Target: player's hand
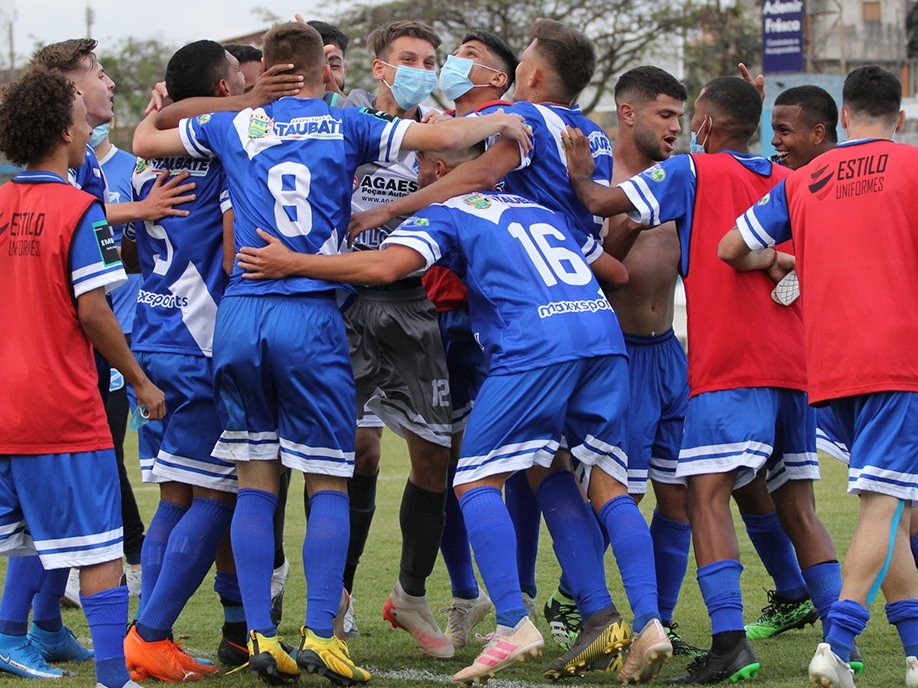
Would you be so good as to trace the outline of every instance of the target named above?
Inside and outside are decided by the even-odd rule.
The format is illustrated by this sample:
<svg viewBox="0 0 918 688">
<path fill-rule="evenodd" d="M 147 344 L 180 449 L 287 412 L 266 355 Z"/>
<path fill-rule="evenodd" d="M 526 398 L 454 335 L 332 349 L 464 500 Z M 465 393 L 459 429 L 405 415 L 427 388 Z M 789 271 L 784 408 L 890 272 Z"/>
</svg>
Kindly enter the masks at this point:
<svg viewBox="0 0 918 688">
<path fill-rule="evenodd" d="M 293 96 L 299 93 L 304 83 L 303 75 L 292 73 L 288 70 L 294 69 L 294 64 L 277 64 L 263 72 L 257 79 L 252 89 L 245 97 L 249 107 L 259 107 L 271 103 L 284 96 Z"/>
<path fill-rule="evenodd" d="M 189 176 L 188 172 L 183 172 L 170 178 L 168 171 L 163 171 L 154 182 L 146 198 L 142 201 L 143 207 L 142 219 L 154 221 L 167 216 L 187 217 L 191 211 L 179 209 L 175 207 L 195 200 L 196 195 L 187 193 L 196 188 L 196 182 L 183 183 Z"/>
<path fill-rule="evenodd" d="M 795 256 L 787 253 L 782 252 L 775 250 L 774 264 L 770 266 L 766 269 L 766 273 L 775 284 L 779 283 L 786 275 L 795 269 Z"/>
<path fill-rule="evenodd" d="M 430 111 L 422 117 L 421 122 L 425 124 L 436 124 L 442 122 L 453 120 L 454 118 L 444 113 L 435 111 Z"/>
<path fill-rule="evenodd" d="M 567 170 L 571 181 L 575 183 L 580 180 L 587 180 L 592 181 L 593 173 L 595 169 L 595 162 L 592 155 L 589 140 L 579 128 L 573 128 L 568 126 L 561 136 L 567 160 Z"/>
<path fill-rule="evenodd" d="M 530 126 L 526 124 L 525 120 L 522 116 L 515 114 L 506 114 L 502 108 L 497 110 L 494 114 L 486 116 L 499 117 L 503 119 L 500 122 L 500 135 L 509 139 L 517 142 L 520 148 L 521 155 L 527 155 L 532 149 L 532 130 Z"/>
<path fill-rule="evenodd" d="M 173 102 L 166 88 L 165 82 L 157 82 L 151 92 L 151 98 L 145 110 L 144 115 L 148 115 L 154 110 L 159 111 Z"/>
<path fill-rule="evenodd" d="M 764 80 L 764 74 L 759 74 L 754 80 L 744 63 L 739 63 L 738 67 L 741 77 L 746 81 L 756 87 L 763 101 L 765 97 Z"/>
<path fill-rule="evenodd" d="M 159 420 L 165 415 L 166 409 L 164 393 L 155 385 L 148 378 L 144 378 L 144 382 L 138 386 L 134 386 L 134 390 L 137 397 L 137 403 L 145 406 L 149 414 L 149 420 Z"/>
<path fill-rule="evenodd" d="M 293 272 L 290 262 L 293 253 L 277 238 L 257 227 L 257 234 L 268 244 L 262 248 L 242 247 L 236 256 L 238 266 L 244 270 L 243 277 L 249 279 L 277 279 L 285 277 Z"/>
<path fill-rule="evenodd" d="M 347 232 L 348 236 L 347 240 L 347 244 L 350 248 L 357 236 L 369 230 L 380 227 L 392 219 L 393 217 L 384 204 L 365 211 L 352 214 L 350 220 Z"/>
</svg>

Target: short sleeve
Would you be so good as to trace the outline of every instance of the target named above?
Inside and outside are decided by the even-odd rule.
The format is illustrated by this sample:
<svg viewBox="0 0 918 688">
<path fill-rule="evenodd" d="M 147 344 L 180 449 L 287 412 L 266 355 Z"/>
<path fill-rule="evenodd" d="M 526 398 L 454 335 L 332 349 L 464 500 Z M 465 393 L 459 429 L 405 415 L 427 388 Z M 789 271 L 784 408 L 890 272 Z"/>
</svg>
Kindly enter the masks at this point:
<svg viewBox="0 0 918 688">
<path fill-rule="evenodd" d="M 196 158 L 214 158 L 215 154 L 212 147 L 213 127 L 214 118 L 212 114 L 205 114 L 181 120 L 178 127 L 182 143 L 189 155 Z"/>
<path fill-rule="evenodd" d="M 791 239 L 791 230 L 786 188 L 786 180 L 782 180 L 779 184 L 737 219 L 737 227 L 747 246 L 753 251 L 759 251 Z"/>
<path fill-rule="evenodd" d="M 665 222 L 683 219 L 692 211 L 696 186 L 696 175 L 694 165 L 690 155 L 677 155 L 651 167 L 619 185 L 636 209 L 628 213 L 628 217 L 641 224 L 655 226 Z"/>
<path fill-rule="evenodd" d="M 455 227 L 449 214 L 444 207 L 435 205 L 429 207 L 401 223 L 379 247 L 384 250 L 388 245 L 403 245 L 416 251 L 424 257 L 426 269 L 438 262 L 443 256 L 449 254 L 455 246 Z"/>
<path fill-rule="evenodd" d="M 368 112 L 346 107 L 342 112 L 346 144 L 355 148 L 357 165 L 373 162 L 387 163 L 395 161 L 399 156 L 403 139 L 409 127 L 415 124 L 410 120 L 399 119 L 391 120 L 380 118 Z"/>
<path fill-rule="evenodd" d="M 108 293 L 128 280 L 123 268 L 112 231 L 105 218 L 104 212 L 100 204 L 94 202 L 81 219 L 73 236 L 69 259 L 73 292 L 76 297 L 103 286 Z"/>
</svg>

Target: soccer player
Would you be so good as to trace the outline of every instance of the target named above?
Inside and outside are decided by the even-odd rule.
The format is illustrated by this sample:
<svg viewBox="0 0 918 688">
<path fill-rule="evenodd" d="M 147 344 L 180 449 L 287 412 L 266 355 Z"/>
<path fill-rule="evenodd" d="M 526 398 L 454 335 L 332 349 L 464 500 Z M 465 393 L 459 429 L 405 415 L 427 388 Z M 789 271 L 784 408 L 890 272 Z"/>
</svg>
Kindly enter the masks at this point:
<svg viewBox="0 0 918 688">
<path fill-rule="evenodd" d="M 902 126 L 901 85 L 894 75 L 875 65 L 851 71 L 844 84 L 841 122 L 850 139 L 803 166 L 737 219 L 736 227 L 722 239 L 718 254 L 737 270 L 752 270 L 771 259 L 766 255 L 775 243 L 792 238 L 797 249 L 796 267 L 800 281 L 810 402 L 830 402 L 850 453 L 849 491 L 860 497 L 860 515 L 843 569 L 843 586 L 829 614 L 830 625 L 826 642 L 820 644 L 808 668 L 811 684 L 853 687 L 853 674 L 848 661 L 855 637 L 864 630 L 870 615 L 869 608 L 881 588 L 884 592 L 888 622 L 897 626 L 906 653 L 906 685 L 918 682 L 918 589 L 909 543 L 909 525 L 903 513 L 918 491 L 913 415 L 908 409 L 918 388 L 918 371 L 909 356 L 876 356 L 876 351 L 894 351 L 918 332 L 918 321 L 909 282 L 914 282 L 916 195 L 918 156 L 913 148 L 890 142 Z M 853 273 L 884 277 L 866 291 L 851 277 Z M 889 260 L 892 246 L 897 260 Z"/>
<path fill-rule="evenodd" d="M 344 107 L 346 96 L 344 89 L 346 84 L 347 70 L 346 52 L 349 44 L 349 38 L 339 27 L 319 20 L 311 20 L 306 23 L 320 33 L 326 48 L 331 47 L 330 51 L 326 49 L 326 58 L 333 77 L 332 81 L 326 84 L 326 102 L 332 107 Z"/>
<path fill-rule="evenodd" d="M 661 619 L 671 641 L 675 655 L 694 657 L 704 653 L 681 639 L 674 629 L 673 613 L 688 564 L 691 533 L 686 504 L 686 487 L 674 477 L 688 397 L 686 353 L 673 332 L 674 294 L 678 279 L 680 247 L 675 223 L 667 223 L 655 231 L 630 235 L 635 241 L 619 254 L 629 272 L 629 284 L 606 294 L 619 317 L 628 351 L 631 397 L 628 409 L 626 453 L 628 457 L 629 492 L 638 502 L 647 490 L 648 480 L 652 483 L 657 502 L 651 525 Z M 680 130 L 687 92 L 675 77 L 656 67 L 642 66 L 625 72 L 616 83 L 614 93 L 620 126 L 613 150 L 613 183 L 619 183 L 671 156 Z M 609 231 L 613 235 L 622 228 L 613 223 Z"/>
<path fill-rule="evenodd" d="M 358 561 L 364 548 L 375 509 L 375 494 L 380 456 L 381 420 L 406 439 L 411 465 L 400 508 L 402 548 L 398 579 L 383 608 L 383 617 L 394 627 L 407 630 L 424 653 L 445 659 L 454 655 L 454 644 L 444 635 L 433 616 L 426 597 L 426 580 L 433 571 L 446 518 L 451 414 L 448 374 L 436 312 L 426 295 L 419 276 L 412 276 L 383 288 L 358 285 L 358 300 L 344 313 L 357 389 L 358 425 L 354 476 L 348 485 L 351 502 L 351 535 L 344 587 L 351 592 Z M 428 25 L 414 21 L 394 21 L 373 29 L 366 41 L 375 58 L 371 67 L 379 88 L 375 96 L 361 89 L 352 90 L 345 104 L 363 108 L 381 119 L 419 121 L 431 110 L 420 105 L 438 85 L 435 70 L 440 39 Z M 415 155 L 409 151 L 392 162 L 372 162 L 357 168 L 351 210 L 364 210 L 403 196 L 418 188 Z M 362 250 L 377 250 L 381 241 L 405 218 L 396 218 L 358 237 L 356 247 Z"/>
<path fill-rule="evenodd" d="M 245 82 L 245 93 L 251 91 L 263 70 L 262 61 L 263 54 L 261 50 L 253 46 L 241 44 L 225 44 L 223 48 L 237 59 L 239 67 L 243 74 Z"/>
<path fill-rule="evenodd" d="M 537 465 L 549 469 L 564 434 L 574 456 L 595 467 L 592 485 L 601 485 L 595 474 L 608 472 L 624 483 L 627 474 L 620 445 L 624 438 L 624 416 L 628 387 L 624 346 L 616 318 L 580 251 L 594 259 L 596 272 L 619 284 L 628 278 L 622 265 L 603 252 L 593 239 L 575 229 L 565 215 L 547 209 L 517 195 L 489 192 L 464 195 L 427 209 L 408 219 L 383 242 L 384 251 L 329 257 L 296 255 L 262 232 L 271 245 L 263 249 L 243 248 L 237 258 L 252 278 L 302 274 L 337 281 L 386 284 L 445 258 L 463 272 L 468 286 L 473 327 L 488 359 L 489 373 L 471 413 L 460 456 L 455 488 L 482 575 L 497 608 L 497 628 L 474 663 L 453 676 L 455 683 L 479 683 L 530 655 L 540 656 L 544 641 L 527 614 L 515 569 L 515 530 L 500 492 L 508 475 Z M 559 556 L 567 566 L 576 568 L 582 550 L 566 546 L 572 542 L 562 526 L 579 528 L 580 546 L 592 547 L 587 529 L 592 519 L 576 491 L 571 502 L 545 514 Z M 418 154 L 420 185 L 429 183 L 478 153 L 474 148 L 461 154 Z M 609 635 L 594 653 L 617 652 L 628 637 Z M 571 475 L 564 466 L 555 468 L 543 482 L 554 482 L 552 475 Z"/>
<path fill-rule="evenodd" d="M 174 622 L 213 564 L 216 551 L 231 521 L 237 486 L 234 463 L 210 456 L 223 429 L 214 401 L 212 355 L 216 313 L 227 281 L 223 266 L 223 230 L 226 202 L 225 176 L 220 162 L 180 156 L 141 160 L 134 173 L 134 196 L 140 200 L 149 192 L 161 169 L 174 176 L 187 171 L 197 181 L 196 197 L 188 217 L 143 223 L 136 233 L 136 249 L 144 279 L 138 298 L 133 348 L 146 372 L 165 390 L 170 411 L 161 422 L 140 427 L 141 464 L 144 481 L 160 484 L 160 500 L 144 545 L 143 607 L 125 642 L 127 664 L 135 676 L 175 682 L 195 680 L 216 672 L 216 667 L 201 664 L 180 651 L 170 638 Z M 237 60 L 218 43 L 199 40 L 180 49 L 170 59 L 165 74 L 168 91 L 177 102 L 189 97 L 242 95 L 245 83 Z M 236 575 L 218 569 L 215 588 L 221 598 L 241 602 Z M 226 623 L 221 648 L 228 643 L 240 647 L 246 643 L 245 631 L 227 638 Z M 237 606 L 238 621 L 242 621 L 243 609 Z"/>
<path fill-rule="evenodd" d="M 240 488 L 231 532 L 249 634 L 249 669 L 269 680 L 295 680 L 299 666 L 339 681 L 365 683 L 371 676 L 351 661 L 345 643 L 333 637 L 333 622 L 343 590 L 343 573 L 349 535 L 347 479 L 353 473 L 355 394 L 343 323 L 337 306 L 335 284 L 321 280 L 294 278 L 251 282 L 235 270 L 218 311 L 214 343 L 215 384 L 224 431 L 213 454 L 236 463 Z M 264 243 L 252 232 L 261 226 L 301 253 L 337 253 L 349 213 L 351 181 L 358 165 L 375 160 L 390 162 L 403 150 L 440 147 L 461 148 L 497 132 L 524 141 L 528 136 L 518 116 L 504 115 L 427 125 L 405 121 L 387 122 L 352 109 L 329 108 L 321 99 L 330 76 L 320 35 L 308 25 L 289 23 L 276 25 L 264 37 L 266 72 L 290 70 L 302 85 L 297 97 L 283 98 L 267 107 L 205 114 L 182 121 L 178 129 L 157 130 L 155 122 L 166 110 L 141 122 L 135 135 L 134 150 L 147 157 L 186 154 L 204 159 L 218 157 L 225 168 L 235 215 L 234 235 L 237 247 Z M 270 616 L 270 582 L 274 549 L 272 519 L 277 503 L 278 478 L 284 465 L 306 472 L 310 497 L 310 518 L 303 549 L 308 605 L 295 662 L 281 646 Z M 216 105 L 232 109 L 245 97 L 179 102 L 207 110 Z"/>
<path fill-rule="evenodd" d="M 681 271 L 685 283 L 689 323 L 689 400 L 676 477 L 686 479 L 699 584 L 712 620 L 712 650 L 696 660 L 676 684 L 711 683 L 754 676 L 760 666 L 745 636 L 739 580 L 742 569 L 729 506 L 731 492 L 751 481 L 763 466 L 781 521 L 794 546 L 808 587 L 814 599 L 839 588 L 838 567 L 832 540 L 815 514 L 812 482 L 819 477 L 815 445 L 815 417 L 806 402 L 801 323 L 798 307 L 777 305 L 771 298 L 772 280 L 792 258 L 789 253 L 774 253 L 768 270 L 741 274 L 726 269 L 716 256 L 716 246 L 733 210 L 758 199 L 788 173 L 748 151 L 748 141 L 757 128 L 762 101 L 755 87 L 735 77 L 721 77 L 707 84 L 697 99 L 691 126 L 693 155 L 669 158 L 611 190 L 592 183 L 588 170 L 578 170 L 571 178 L 580 196 L 594 213 L 606 216 L 628 211 L 631 219 L 648 226 L 675 220 L 681 247 Z M 586 148 L 587 140 L 574 131 L 567 146 Z M 742 318 L 757 303 L 756 318 Z M 715 301 L 722 305 L 716 310 L 704 306 Z"/>
<path fill-rule="evenodd" d="M 94 197 L 67 184 L 68 168 L 83 164 L 91 131 L 86 107 L 71 81 L 60 73 L 34 67 L 5 90 L 0 108 L 0 150 L 11 160 L 27 169 L 0 190 L 0 289 L 18 298 L 4 300 L 0 313 L 13 330 L 0 341 L 0 353 L 7 362 L 1 401 L 5 420 L 0 449 L 2 505 L 0 549 L 6 554 L 38 553 L 45 570 L 74 567 L 81 568 L 82 603 L 94 641 L 97 684 L 106 688 L 133 686 L 126 668 L 122 648 L 128 608 L 128 588 L 118 587 L 121 576 L 122 535 L 116 461 L 101 399 L 98 395 L 92 344 L 128 378 L 152 420 L 164 414 L 163 394 L 145 375 L 131 354 L 104 293 L 126 280 L 102 206 Z M 5 669 L 26 677 L 55 678 L 64 674 L 47 666 L 26 634 L 26 622 L 0 621 L 0 651 Z"/>
</svg>

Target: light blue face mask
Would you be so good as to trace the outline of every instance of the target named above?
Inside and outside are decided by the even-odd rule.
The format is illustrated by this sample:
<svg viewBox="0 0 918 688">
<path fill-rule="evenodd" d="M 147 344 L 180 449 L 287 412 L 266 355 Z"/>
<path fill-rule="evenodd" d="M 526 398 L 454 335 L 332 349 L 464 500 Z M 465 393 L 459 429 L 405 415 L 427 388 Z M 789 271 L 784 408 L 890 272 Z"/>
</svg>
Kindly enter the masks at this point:
<svg viewBox="0 0 918 688">
<path fill-rule="evenodd" d="M 448 99 L 454 101 L 464 95 L 473 88 L 480 87 L 487 87 L 488 84 L 475 85 L 469 77 L 472 68 L 476 65 L 490 71 L 496 72 L 500 71 L 466 58 L 450 55 L 441 69 L 439 80 L 439 86 L 441 90 Z"/>
<path fill-rule="evenodd" d="M 690 141 L 689 145 L 691 154 L 702 154 L 706 153 L 704 146 L 709 137 L 710 131 L 710 127 L 704 139 L 700 144 L 697 140 L 697 133 L 694 131 L 691 132 Z M 713 126 L 713 120 L 711 120 L 711 126 Z M 705 127 L 703 123 L 701 128 Z M 705 122 L 707 122 L 706 118 Z"/>
<path fill-rule="evenodd" d="M 382 61 L 383 64 L 396 69 L 396 74 L 393 83 L 384 82 L 390 89 L 397 104 L 404 110 L 409 110 L 417 106 L 429 96 L 437 86 L 437 73 L 431 70 L 409 67 L 402 65 L 396 66 Z"/>
<path fill-rule="evenodd" d="M 108 135 L 111 127 L 111 122 L 100 125 L 94 128 L 89 142 L 90 146 L 94 148 L 100 144 Z"/>
</svg>

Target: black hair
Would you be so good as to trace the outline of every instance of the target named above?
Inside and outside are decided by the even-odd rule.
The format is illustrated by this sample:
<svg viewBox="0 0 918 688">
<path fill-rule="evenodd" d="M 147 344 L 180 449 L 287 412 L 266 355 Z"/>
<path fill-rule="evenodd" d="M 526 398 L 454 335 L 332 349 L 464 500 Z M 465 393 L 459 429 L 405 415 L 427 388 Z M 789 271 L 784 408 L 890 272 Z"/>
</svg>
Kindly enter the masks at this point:
<svg viewBox="0 0 918 688">
<path fill-rule="evenodd" d="M 515 72 L 519 62 L 518 58 L 506 42 L 497 35 L 485 30 L 477 29 L 469 32 L 462 38 L 460 45 L 474 40 L 483 44 L 504 64 L 504 70 L 508 77 L 507 88 L 512 87 L 515 79 Z"/>
<path fill-rule="evenodd" d="M 335 45 L 341 49 L 342 53 L 346 53 L 349 43 L 349 38 L 339 27 L 320 20 L 311 20 L 306 23 L 320 33 L 324 45 Z"/>
<path fill-rule="evenodd" d="M 717 124 L 729 130 L 731 137 L 748 141 L 759 127 L 762 110 L 762 99 L 756 87 L 742 78 L 730 76 L 723 76 L 714 79 L 705 86 L 699 99 L 713 106 L 719 115 Z"/>
<path fill-rule="evenodd" d="M 220 81 L 227 77 L 228 66 L 225 47 L 212 40 L 201 40 L 189 44 L 179 49 L 170 59 L 167 65 L 165 79 L 167 89 L 172 99 L 177 102 L 186 98 L 214 96 Z"/>
<path fill-rule="evenodd" d="M 61 135 L 73 125 L 73 109 L 76 93 L 74 85 L 61 71 L 39 67 L 32 67 L 22 76 L 8 85 L 0 94 L 0 149 L 14 164 L 25 165 L 41 160 L 52 154 L 64 141 Z"/>
<path fill-rule="evenodd" d="M 832 143 L 837 143 L 838 108 L 832 96 L 823 88 L 813 85 L 804 85 L 790 88 L 779 94 L 775 100 L 775 105 L 792 106 L 800 107 L 802 116 L 811 128 L 817 124 L 823 124 L 826 132 L 826 136 Z"/>
<path fill-rule="evenodd" d="M 259 48 L 249 45 L 233 43 L 234 44 L 224 44 L 225 50 L 235 57 L 240 64 L 251 62 L 260 62 L 262 58 L 263 54 Z"/>
<path fill-rule="evenodd" d="M 617 104 L 630 100 L 638 102 L 648 102 L 662 95 L 668 96 L 680 101 L 685 101 L 688 97 L 686 89 L 676 78 L 664 70 L 654 66 L 645 65 L 634 68 L 626 72 L 619 77 L 614 90 L 614 96 Z"/>
<path fill-rule="evenodd" d="M 853 70 L 846 78 L 843 88 L 843 104 L 849 115 L 863 115 L 872 119 L 886 119 L 890 125 L 895 122 L 901 107 L 902 90 L 900 80 L 889 71 L 876 65 L 869 65 Z"/>
</svg>

